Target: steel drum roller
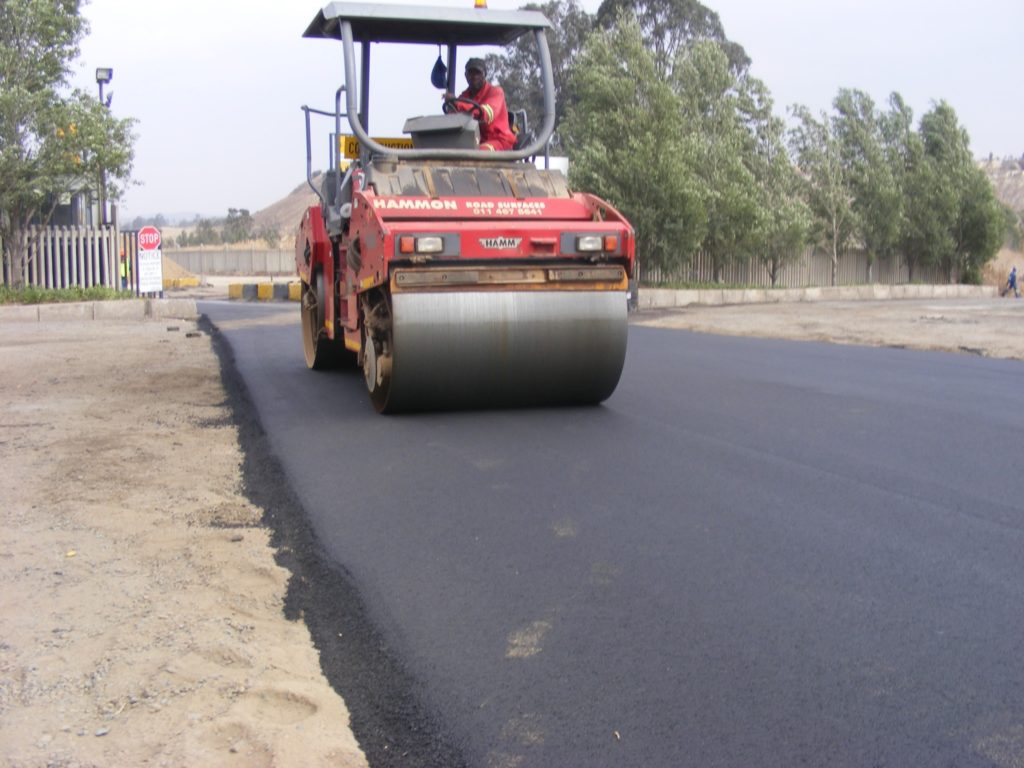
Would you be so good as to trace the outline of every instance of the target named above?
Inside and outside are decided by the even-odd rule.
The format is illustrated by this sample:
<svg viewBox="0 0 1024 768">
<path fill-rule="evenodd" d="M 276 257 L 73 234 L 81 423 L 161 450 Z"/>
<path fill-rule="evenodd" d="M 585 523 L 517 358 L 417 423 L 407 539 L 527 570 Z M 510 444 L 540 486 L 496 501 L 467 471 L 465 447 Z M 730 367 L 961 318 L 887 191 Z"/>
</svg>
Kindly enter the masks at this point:
<svg viewBox="0 0 1024 768">
<path fill-rule="evenodd" d="M 387 412 L 461 407 L 599 403 L 611 395 L 617 385 L 624 362 L 627 338 L 627 306 L 623 291 L 598 291 L 417 292 L 392 294 L 392 334 L 394 353 L 386 407 Z"/>
</svg>

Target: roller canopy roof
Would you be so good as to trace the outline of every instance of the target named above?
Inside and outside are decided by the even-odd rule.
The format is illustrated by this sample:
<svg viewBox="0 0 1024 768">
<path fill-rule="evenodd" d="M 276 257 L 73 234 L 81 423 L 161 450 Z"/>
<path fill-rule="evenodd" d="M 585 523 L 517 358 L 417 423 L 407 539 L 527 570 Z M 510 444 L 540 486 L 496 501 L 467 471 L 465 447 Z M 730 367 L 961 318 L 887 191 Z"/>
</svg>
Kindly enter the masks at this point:
<svg viewBox="0 0 1024 768">
<path fill-rule="evenodd" d="M 323 8 L 304 33 L 304 37 L 341 39 L 340 23 L 348 20 L 351 24 L 354 42 L 418 43 L 458 45 L 507 45 L 525 33 L 538 29 L 549 29 L 551 25 L 541 12 L 533 11 L 498 11 L 470 8 L 430 7 L 365 3 L 333 2 Z"/>
</svg>

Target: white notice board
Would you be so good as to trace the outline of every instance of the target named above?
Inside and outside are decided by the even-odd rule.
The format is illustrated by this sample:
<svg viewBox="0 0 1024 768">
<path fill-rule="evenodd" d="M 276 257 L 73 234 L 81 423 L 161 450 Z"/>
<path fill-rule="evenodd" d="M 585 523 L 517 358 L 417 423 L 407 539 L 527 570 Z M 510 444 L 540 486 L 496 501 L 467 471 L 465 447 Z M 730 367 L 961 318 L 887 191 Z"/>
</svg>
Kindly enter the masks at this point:
<svg viewBox="0 0 1024 768">
<path fill-rule="evenodd" d="M 138 276 L 140 293 L 161 292 L 163 288 L 162 265 L 162 249 L 138 250 Z"/>
</svg>

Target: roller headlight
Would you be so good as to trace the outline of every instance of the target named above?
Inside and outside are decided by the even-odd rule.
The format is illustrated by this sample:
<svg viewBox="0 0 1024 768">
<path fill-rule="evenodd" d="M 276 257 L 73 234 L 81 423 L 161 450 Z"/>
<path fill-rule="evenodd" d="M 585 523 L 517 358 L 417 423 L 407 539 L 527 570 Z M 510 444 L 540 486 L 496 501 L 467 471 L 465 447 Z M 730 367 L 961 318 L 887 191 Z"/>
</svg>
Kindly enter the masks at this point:
<svg viewBox="0 0 1024 768">
<path fill-rule="evenodd" d="M 402 254 L 427 254 L 442 253 L 444 250 L 444 242 L 442 237 L 438 236 L 402 236 L 399 240 L 399 252 Z"/>
</svg>

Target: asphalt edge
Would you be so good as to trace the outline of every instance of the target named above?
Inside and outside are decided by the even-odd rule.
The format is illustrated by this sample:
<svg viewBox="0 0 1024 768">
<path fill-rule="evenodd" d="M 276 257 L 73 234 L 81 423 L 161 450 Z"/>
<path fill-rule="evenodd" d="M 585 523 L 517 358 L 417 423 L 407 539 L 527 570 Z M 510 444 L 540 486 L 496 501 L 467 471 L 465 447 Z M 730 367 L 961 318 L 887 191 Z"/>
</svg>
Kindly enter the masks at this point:
<svg viewBox="0 0 1024 768">
<path fill-rule="evenodd" d="M 230 342 L 204 314 L 199 316 L 199 328 L 208 334 L 220 363 L 220 373 L 242 453 L 242 493 L 264 511 L 262 523 L 269 529 L 276 562 L 290 573 L 283 606 L 286 619 L 305 622 L 319 655 L 322 673 L 344 702 L 349 712 L 351 729 L 371 768 L 464 768 L 467 764 L 460 750 L 418 697 L 419 683 L 405 670 L 374 625 L 350 572 L 332 564 L 316 536 L 280 462 L 273 453 L 244 380 L 238 372 Z"/>
</svg>

